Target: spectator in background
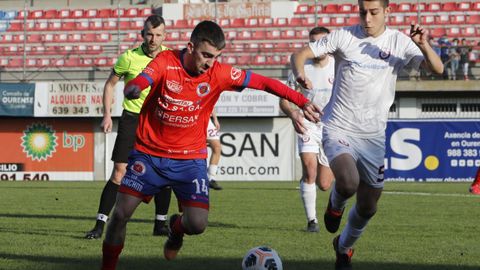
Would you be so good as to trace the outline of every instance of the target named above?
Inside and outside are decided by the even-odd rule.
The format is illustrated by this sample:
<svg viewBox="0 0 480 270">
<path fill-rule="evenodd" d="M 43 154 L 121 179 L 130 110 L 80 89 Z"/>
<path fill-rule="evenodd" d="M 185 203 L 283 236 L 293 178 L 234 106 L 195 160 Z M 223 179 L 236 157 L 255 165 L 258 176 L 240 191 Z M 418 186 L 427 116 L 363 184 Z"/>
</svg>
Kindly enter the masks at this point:
<svg viewBox="0 0 480 270">
<path fill-rule="evenodd" d="M 461 40 L 459 48 L 458 46 L 458 50 L 460 57 L 460 62 L 459 62 L 462 69 L 463 75 L 464 80 L 469 80 L 469 62 L 470 64 L 469 55 L 472 50 L 472 47 L 468 45 L 466 39 L 464 38 L 462 39 Z"/>
<path fill-rule="evenodd" d="M 438 39 L 438 45 L 440 49 L 440 58 L 445 68 L 448 64 L 450 59 L 449 53 L 449 48 L 451 45 L 451 44 L 446 35 L 444 35 Z M 443 79 L 448 80 L 448 75 L 447 68 L 444 69 L 443 74 Z"/>
<path fill-rule="evenodd" d="M 447 70 L 449 77 L 450 80 L 456 80 L 456 75 L 458 70 L 460 58 L 460 55 L 458 51 L 458 39 L 454 38 L 451 43 L 449 48 L 448 49 L 448 54 L 449 58 L 448 63 Z"/>
</svg>

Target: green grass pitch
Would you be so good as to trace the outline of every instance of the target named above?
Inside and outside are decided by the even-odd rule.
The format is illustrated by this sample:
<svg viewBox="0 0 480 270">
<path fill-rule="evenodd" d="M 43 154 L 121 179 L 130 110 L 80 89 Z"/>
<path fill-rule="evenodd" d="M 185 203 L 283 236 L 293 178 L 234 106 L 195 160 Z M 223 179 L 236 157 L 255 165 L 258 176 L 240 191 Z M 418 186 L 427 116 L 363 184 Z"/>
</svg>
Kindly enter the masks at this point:
<svg viewBox="0 0 480 270">
<path fill-rule="evenodd" d="M 203 235 L 185 237 L 184 246 L 176 260 L 168 262 L 162 258 L 162 249 L 165 238 L 152 236 L 154 209 L 153 202 L 149 205 L 142 204 L 136 211 L 132 220 L 128 225 L 126 242 L 117 269 L 222 270 L 241 269 L 241 261 L 245 253 L 254 246 L 267 245 L 278 251 L 286 270 L 314 270 L 333 269 L 335 256 L 330 242 L 335 235 L 326 232 L 322 224 L 320 234 L 305 233 L 306 221 L 296 182 L 221 182 L 224 191 L 210 191 L 211 203 L 209 226 Z M 357 243 L 353 262 L 354 270 L 480 270 L 480 196 L 469 195 L 468 190 L 469 183 L 393 183 L 386 183 L 377 214 L 370 222 L 364 234 Z M 93 226 L 103 182 L 0 182 L 0 270 L 51 270 L 70 269 L 87 270 L 100 269 L 102 240 L 83 240 L 84 233 Z M 318 217 L 322 221 L 328 193 L 318 191 L 317 206 Z M 174 201 L 170 208 L 170 214 L 178 210 Z M 348 205 L 348 210 L 352 204 L 352 199 Z"/>
</svg>

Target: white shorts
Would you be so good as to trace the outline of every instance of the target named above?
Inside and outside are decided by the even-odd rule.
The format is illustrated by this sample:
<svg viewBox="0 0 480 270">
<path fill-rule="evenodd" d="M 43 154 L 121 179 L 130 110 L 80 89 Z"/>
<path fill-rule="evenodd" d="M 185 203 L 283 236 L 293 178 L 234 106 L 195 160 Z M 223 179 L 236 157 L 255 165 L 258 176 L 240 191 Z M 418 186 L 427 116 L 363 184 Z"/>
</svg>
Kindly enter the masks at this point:
<svg viewBox="0 0 480 270">
<path fill-rule="evenodd" d="M 322 134 L 323 124 L 315 124 L 305 119 L 304 120 L 304 124 L 307 129 L 304 135 L 297 132 L 297 140 L 298 148 L 300 153 L 317 153 L 318 161 L 321 165 L 329 167 L 328 159 L 324 152 L 322 144 Z"/>
<path fill-rule="evenodd" d="M 358 138 L 346 135 L 332 129 L 324 128 L 323 131 L 323 144 L 325 153 L 329 161 L 342 154 L 346 153 L 352 156 L 356 162 L 357 167 L 361 181 L 363 181 L 370 186 L 376 188 L 383 188 L 384 184 L 384 167 L 385 145 L 385 136 L 381 136 L 377 138 Z"/>
<path fill-rule="evenodd" d="M 209 123 L 207 129 L 207 140 L 220 140 L 220 136 L 219 132 L 210 117 Z"/>
</svg>

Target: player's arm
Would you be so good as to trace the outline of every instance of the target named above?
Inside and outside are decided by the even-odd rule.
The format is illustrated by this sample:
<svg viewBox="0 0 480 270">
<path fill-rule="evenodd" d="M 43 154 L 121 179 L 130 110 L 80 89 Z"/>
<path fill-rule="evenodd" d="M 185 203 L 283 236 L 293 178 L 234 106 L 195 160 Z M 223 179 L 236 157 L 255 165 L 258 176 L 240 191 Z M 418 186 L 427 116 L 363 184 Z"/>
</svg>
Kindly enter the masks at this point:
<svg viewBox="0 0 480 270">
<path fill-rule="evenodd" d="M 124 94 L 127 99 L 138 99 L 140 96 L 140 92 L 155 84 L 163 73 L 163 68 L 161 71 L 160 67 L 165 66 L 160 62 L 162 58 L 158 56 L 150 62 L 138 76 L 128 82 L 125 86 L 124 90 Z"/>
<path fill-rule="evenodd" d="M 312 50 L 309 46 L 308 46 L 291 55 L 291 61 L 292 71 L 296 79 L 296 80 L 303 88 L 308 89 L 312 89 L 312 86 L 313 87 L 311 82 L 305 75 L 304 67 L 305 63 L 308 59 L 313 59 L 315 56 Z"/>
<path fill-rule="evenodd" d="M 306 98 L 301 94 L 294 90 L 277 80 L 273 79 L 248 71 L 245 79 L 244 84 L 247 87 L 266 91 L 275 95 L 281 98 L 284 98 L 293 103 L 303 110 L 305 117 L 309 120 L 316 123 L 320 121 L 320 117 L 321 111 L 315 104 L 313 104 Z"/>
<path fill-rule="evenodd" d="M 439 74 L 443 74 L 444 66 L 439 56 L 435 52 L 428 42 L 428 37 L 426 29 L 425 29 L 417 24 L 412 23 L 410 31 L 410 37 L 414 43 L 418 46 L 422 53 L 424 57 L 424 61 L 421 63 L 422 67 L 430 71 Z"/>
<path fill-rule="evenodd" d="M 104 133 L 108 133 L 112 131 L 112 121 L 111 117 L 112 105 L 114 101 L 114 92 L 115 86 L 118 82 L 120 80 L 120 76 L 118 75 L 113 71 L 112 71 L 109 76 L 104 86 L 103 93 L 103 117 L 101 125 L 103 128 Z"/>
<path fill-rule="evenodd" d="M 279 106 L 280 108 L 291 120 L 295 130 L 299 133 L 303 133 L 306 129 L 303 123 L 303 119 L 304 119 L 303 115 L 297 107 L 294 108 L 292 104 L 287 100 L 283 98 L 281 98 L 279 102 Z M 295 79 L 292 73 L 287 82 L 287 83 L 289 87 L 294 88 L 298 91 L 298 86 L 295 82 Z"/>
</svg>

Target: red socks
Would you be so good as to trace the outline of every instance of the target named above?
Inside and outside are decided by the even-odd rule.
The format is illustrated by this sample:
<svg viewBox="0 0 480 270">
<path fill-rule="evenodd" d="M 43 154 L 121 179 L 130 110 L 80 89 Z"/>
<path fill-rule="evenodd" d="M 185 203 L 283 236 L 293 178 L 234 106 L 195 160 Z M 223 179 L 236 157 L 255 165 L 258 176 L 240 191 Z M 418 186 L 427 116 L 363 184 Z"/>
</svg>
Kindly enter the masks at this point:
<svg viewBox="0 0 480 270">
<path fill-rule="evenodd" d="M 123 248 L 123 244 L 117 245 L 110 245 L 104 242 L 103 241 L 102 253 L 103 251 L 102 265 L 101 270 L 115 270 L 118 259 L 121 252 Z"/>
</svg>

